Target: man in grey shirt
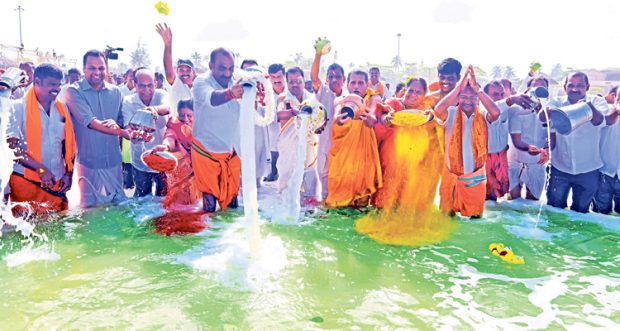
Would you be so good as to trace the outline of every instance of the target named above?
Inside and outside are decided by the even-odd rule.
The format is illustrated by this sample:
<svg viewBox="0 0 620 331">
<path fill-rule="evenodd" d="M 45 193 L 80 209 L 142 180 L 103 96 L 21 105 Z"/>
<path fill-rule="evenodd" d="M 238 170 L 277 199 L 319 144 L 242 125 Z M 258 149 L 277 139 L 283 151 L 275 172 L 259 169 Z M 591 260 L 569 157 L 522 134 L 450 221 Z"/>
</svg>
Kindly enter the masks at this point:
<svg viewBox="0 0 620 331">
<path fill-rule="evenodd" d="M 107 70 L 106 58 L 102 52 L 95 50 L 90 50 L 83 56 L 83 64 L 84 78 L 70 86 L 67 91 L 66 100 L 74 124 L 77 146 L 77 160 L 76 165 L 78 176 L 78 182 L 81 192 L 80 203 L 81 207 L 91 207 L 101 204 L 117 203 L 126 199 L 123 189 L 122 180 L 121 154 L 119 136 L 129 139 L 128 131 L 121 129 L 123 123 L 122 110 L 122 97 L 119 89 L 105 81 Z"/>
</svg>

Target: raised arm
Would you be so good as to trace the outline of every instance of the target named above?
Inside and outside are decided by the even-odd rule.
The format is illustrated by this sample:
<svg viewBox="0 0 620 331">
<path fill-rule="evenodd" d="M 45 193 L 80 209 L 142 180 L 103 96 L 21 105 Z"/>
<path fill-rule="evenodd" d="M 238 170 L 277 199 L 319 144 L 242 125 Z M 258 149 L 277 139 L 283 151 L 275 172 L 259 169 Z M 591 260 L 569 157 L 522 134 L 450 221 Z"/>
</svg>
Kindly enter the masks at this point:
<svg viewBox="0 0 620 331">
<path fill-rule="evenodd" d="M 172 57 L 172 33 L 170 29 L 165 22 L 164 24 L 156 24 L 156 30 L 161 36 L 164 43 L 164 60 L 163 58 L 164 65 L 164 69 L 167 82 L 171 85 L 173 84 L 176 78 L 176 74 L 174 70 L 173 62 Z"/>
<path fill-rule="evenodd" d="M 317 50 L 311 67 L 311 71 L 310 75 L 311 77 L 313 89 L 315 93 L 319 91 L 318 90 L 322 84 L 320 80 L 319 75 L 321 56 L 322 56 L 321 52 Z"/>
</svg>

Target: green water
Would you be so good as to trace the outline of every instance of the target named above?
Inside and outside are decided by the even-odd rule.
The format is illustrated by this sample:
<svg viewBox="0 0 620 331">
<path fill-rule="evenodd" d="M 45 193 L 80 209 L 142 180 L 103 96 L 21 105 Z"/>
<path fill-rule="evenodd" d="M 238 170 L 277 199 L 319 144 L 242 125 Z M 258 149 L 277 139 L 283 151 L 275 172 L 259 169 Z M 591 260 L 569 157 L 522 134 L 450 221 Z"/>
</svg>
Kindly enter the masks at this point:
<svg viewBox="0 0 620 331">
<path fill-rule="evenodd" d="M 155 233 L 148 216 L 153 206 L 128 205 L 73 215 L 52 224 L 38 225 L 35 231 L 48 235 L 50 250 L 58 256 L 56 260 L 40 260 L 9 267 L 7 258 L 25 250 L 19 235 L 7 234 L 1 239 L 0 290 L 2 294 L 0 329 L 124 329 L 289 330 L 316 329 L 360 330 L 429 329 L 562 329 L 619 328 L 620 321 L 620 229 L 615 218 L 576 215 L 544 212 L 536 227 L 536 209 L 535 205 L 489 206 L 483 219 L 472 221 L 455 218 L 456 229 L 449 240 L 433 246 L 411 248 L 380 245 L 354 231 L 354 217 L 332 212 L 308 219 L 300 225 L 261 224 L 262 250 L 256 255 L 247 254 L 243 230 L 234 213 L 221 214 L 211 220 L 213 227 L 197 235 L 166 237 Z M 525 258 L 525 265 L 509 265 L 489 253 L 488 244 L 500 241 Z"/>
</svg>

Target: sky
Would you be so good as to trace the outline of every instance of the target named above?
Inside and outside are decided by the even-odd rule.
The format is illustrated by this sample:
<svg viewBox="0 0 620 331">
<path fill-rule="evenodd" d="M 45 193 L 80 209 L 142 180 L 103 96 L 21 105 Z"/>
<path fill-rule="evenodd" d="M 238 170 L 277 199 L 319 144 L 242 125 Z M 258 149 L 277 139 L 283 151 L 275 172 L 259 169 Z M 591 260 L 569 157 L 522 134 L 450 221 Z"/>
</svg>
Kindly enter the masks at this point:
<svg viewBox="0 0 620 331">
<path fill-rule="evenodd" d="M 397 53 L 397 33 L 401 33 L 401 57 L 404 62 L 415 62 L 433 66 L 446 57 L 455 57 L 465 64 L 473 64 L 489 71 L 494 66 L 513 66 L 518 75 L 525 75 L 531 62 L 535 60 L 543 65 L 542 70 L 549 72 L 554 64 L 561 63 L 563 67 L 600 69 L 620 66 L 620 27 L 617 23 L 620 18 L 620 0 L 561 1 L 549 0 L 502 0 L 354 1 L 340 0 L 287 1 L 275 0 L 251 1 L 216 1 L 168 0 L 169 16 L 158 14 L 154 7 L 156 0 L 107 0 L 103 1 L 33 0 L 1 0 L 0 4 L 1 44 L 19 45 L 18 13 L 14 9 L 20 4 L 25 10 L 22 14 L 23 43 L 29 49 L 53 50 L 70 58 L 80 59 L 85 50 L 106 46 L 125 47 L 118 61 L 129 62 L 129 54 L 139 40 L 145 43 L 151 54 L 152 66 L 162 66 L 163 43 L 155 30 L 155 23 L 166 22 L 173 29 L 173 58 L 188 57 L 195 51 L 205 55 L 218 46 L 229 47 L 243 58 L 254 58 L 264 64 L 291 60 L 294 54 L 300 52 L 306 57 L 312 57 L 314 40 L 321 35 L 332 41 L 332 55 L 337 51 L 339 63 L 348 69 L 350 62 L 363 67 L 368 62 L 388 65 Z"/>
</svg>

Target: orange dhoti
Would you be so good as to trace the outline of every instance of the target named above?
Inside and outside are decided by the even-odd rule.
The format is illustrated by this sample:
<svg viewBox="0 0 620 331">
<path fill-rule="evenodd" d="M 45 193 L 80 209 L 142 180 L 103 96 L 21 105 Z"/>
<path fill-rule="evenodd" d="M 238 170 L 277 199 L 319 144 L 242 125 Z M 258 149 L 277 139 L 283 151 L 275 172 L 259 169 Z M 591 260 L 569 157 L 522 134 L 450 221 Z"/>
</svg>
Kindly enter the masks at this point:
<svg viewBox="0 0 620 331">
<path fill-rule="evenodd" d="M 10 192 L 10 199 L 12 203 L 24 202 L 29 204 L 34 214 L 39 215 L 45 215 L 51 213 L 68 210 L 68 201 L 64 193 L 60 193 L 47 189 L 43 189 L 40 184 L 29 180 L 20 174 L 12 173 L 9 180 Z M 15 215 L 23 215 L 26 211 L 26 207 L 16 206 L 12 210 Z M 57 183 L 56 187 L 60 186 Z"/>
<path fill-rule="evenodd" d="M 486 195 L 486 171 L 484 166 L 471 173 L 459 176 L 449 171 L 447 167 L 444 167 L 440 189 L 440 209 L 446 213 L 453 212 L 459 212 L 463 216 L 481 216 L 483 212 Z"/>
<path fill-rule="evenodd" d="M 343 125 L 333 124 L 332 129 L 332 143 L 329 153 L 328 195 L 325 201 L 326 206 L 330 208 L 354 205 L 362 205 L 367 203 L 371 195 L 375 193 L 378 188 L 382 186 L 382 177 L 376 138 L 374 130 L 364 125 L 362 121 L 352 120 Z"/>
<path fill-rule="evenodd" d="M 220 205 L 221 210 L 225 210 L 234 197 L 238 195 L 240 186 L 241 164 L 239 157 L 235 152 L 231 153 L 215 153 L 209 152 L 195 138 L 192 143 L 191 159 L 198 190 L 204 193 L 208 193 L 214 196 Z"/>
</svg>

